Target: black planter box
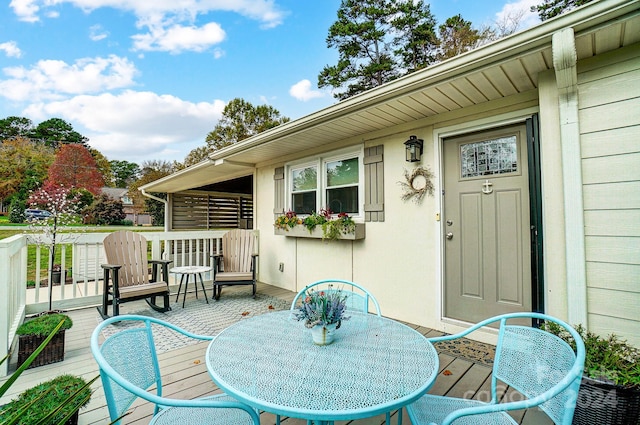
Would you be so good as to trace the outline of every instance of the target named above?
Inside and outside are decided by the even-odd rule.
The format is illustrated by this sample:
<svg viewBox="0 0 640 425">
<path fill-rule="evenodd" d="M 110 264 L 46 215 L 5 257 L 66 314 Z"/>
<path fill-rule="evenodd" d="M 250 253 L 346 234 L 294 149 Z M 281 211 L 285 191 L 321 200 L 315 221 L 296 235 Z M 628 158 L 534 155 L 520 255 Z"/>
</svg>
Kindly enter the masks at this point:
<svg viewBox="0 0 640 425">
<path fill-rule="evenodd" d="M 62 361 L 64 360 L 65 342 L 65 330 L 60 330 L 52 339 L 31 364 L 28 368 L 36 367 Z M 39 346 L 48 336 L 26 335 L 19 335 L 18 367 L 24 363 L 27 359 Z"/>
<path fill-rule="evenodd" d="M 627 388 L 592 379 L 587 377 L 583 377 L 578 395 L 578 399 L 573 421 L 573 425 L 638 425 L 640 421 L 640 388 Z"/>
</svg>

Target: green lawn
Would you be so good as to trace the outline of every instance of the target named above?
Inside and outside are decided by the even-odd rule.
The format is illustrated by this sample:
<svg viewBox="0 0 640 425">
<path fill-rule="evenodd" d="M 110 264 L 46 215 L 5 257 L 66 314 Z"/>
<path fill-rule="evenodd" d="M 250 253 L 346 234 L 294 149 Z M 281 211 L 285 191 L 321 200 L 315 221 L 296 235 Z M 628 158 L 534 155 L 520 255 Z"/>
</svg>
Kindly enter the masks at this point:
<svg viewBox="0 0 640 425">
<path fill-rule="evenodd" d="M 35 283 L 36 263 L 36 246 L 31 244 L 28 248 L 27 267 L 27 282 Z M 31 229 L 25 224 L 12 224 L 16 229 L 4 230 L 0 230 L 0 240 L 18 234 L 29 233 Z M 44 246 L 41 249 L 40 269 L 41 267 L 41 279 L 47 278 L 49 255 L 48 247 Z M 83 226 L 82 233 L 89 233 L 109 232 L 110 230 L 103 227 L 91 226 Z M 69 244 L 66 251 L 65 266 L 66 270 L 70 270 L 72 266 L 71 245 Z M 130 231 L 157 231 L 157 229 L 145 227 L 131 227 Z M 59 245 L 56 246 L 56 255 L 55 264 L 60 264 L 61 260 L 61 250 Z M 0 216 L 0 226 L 5 226 L 9 225 L 5 216 Z"/>
</svg>

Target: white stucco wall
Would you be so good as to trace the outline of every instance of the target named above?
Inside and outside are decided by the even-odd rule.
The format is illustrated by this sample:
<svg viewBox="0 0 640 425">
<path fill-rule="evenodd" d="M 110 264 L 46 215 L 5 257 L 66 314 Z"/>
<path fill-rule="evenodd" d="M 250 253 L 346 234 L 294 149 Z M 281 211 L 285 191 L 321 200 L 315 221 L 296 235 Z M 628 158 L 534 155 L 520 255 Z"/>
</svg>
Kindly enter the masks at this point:
<svg viewBox="0 0 640 425">
<path fill-rule="evenodd" d="M 256 176 L 256 225 L 260 232 L 260 281 L 295 291 L 316 280 L 324 278 L 341 278 L 355 281 L 367 287 L 379 301 L 384 315 L 424 326 L 452 332 L 462 328 L 442 319 L 441 304 L 442 291 L 441 242 L 441 223 L 437 218 L 440 211 L 440 143 L 438 135 L 444 130 L 466 132 L 520 120 L 537 111 L 537 91 L 524 94 L 424 120 L 413 125 L 387 129 L 383 134 L 378 133 L 365 135 L 360 142 L 364 147 L 384 145 L 384 162 L 385 222 L 366 222 L 366 238 L 362 240 L 323 242 L 322 240 L 279 236 L 273 234 L 274 170 L 296 157 L 285 158 L 282 162 L 259 165 Z M 435 175 L 436 196 L 426 196 L 421 204 L 401 201 L 402 189 L 398 183 L 404 179 L 404 171 L 418 165 L 427 166 Z M 425 141 L 423 159 L 416 165 L 405 162 L 404 141 L 413 133 Z M 283 273 L 278 268 L 280 263 L 285 264 Z M 354 140 L 346 140 L 345 145 L 353 145 Z M 299 157 L 308 156 L 302 152 Z"/>
</svg>

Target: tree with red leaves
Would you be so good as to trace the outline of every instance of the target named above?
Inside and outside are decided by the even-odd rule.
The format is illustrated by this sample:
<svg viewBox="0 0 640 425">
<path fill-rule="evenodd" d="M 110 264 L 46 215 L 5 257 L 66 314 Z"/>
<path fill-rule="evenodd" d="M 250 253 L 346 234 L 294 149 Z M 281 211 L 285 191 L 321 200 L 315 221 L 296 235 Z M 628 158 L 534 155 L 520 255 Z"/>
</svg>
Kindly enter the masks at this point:
<svg viewBox="0 0 640 425">
<path fill-rule="evenodd" d="M 57 185 L 62 185 L 67 188 L 71 188 L 78 189 L 83 188 L 95 195 L 99 194 L 104 184 L 104 180 L 102 175 L 99 171 L 95 160 L 87 148 L 78 143 L 62 145 L 56 154 L 54 162 L 49 169 L 48 176 L 48 180 Z"/>
</svg>

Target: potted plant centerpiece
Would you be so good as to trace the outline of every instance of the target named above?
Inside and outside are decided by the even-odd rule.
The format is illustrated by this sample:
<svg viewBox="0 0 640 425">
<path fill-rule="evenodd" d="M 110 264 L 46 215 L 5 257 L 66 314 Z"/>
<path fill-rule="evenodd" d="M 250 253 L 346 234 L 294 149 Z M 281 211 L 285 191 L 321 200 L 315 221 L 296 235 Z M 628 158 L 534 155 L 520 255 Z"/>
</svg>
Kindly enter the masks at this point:
<svg viewBox="0 0 640 425">
<path fill-rule="evenodd" d="M 625 341 L 613 334 L 603 337 L 585 329 L 582 325 L 577 325 L 576 329 L 584 341 L 586 353 L 583 379 L 580 388 L 574 417 L 573 424 L 623 425 L 628 424 L 635 425 L 640 423 L 640 350 L 630 345 Z M 544 328 L 552 333 L 557 335 L 574 347 L 573 340 L 568 333 L 552 323 L 545 323 Z"/>
<path fill-rule="evenodd" d="M 327 345 L 333 343 L 335 331 L 340 328 L 342 320 L 349 319 L 345 316 L 347 295 L 344 295 L 341 290 L 328 290 L 318 291 L 311 289 L 306 294 L 300 307 L 294 313 L 295 317 L 298 321 L 303 320 L 306 327 L 311 329 L 312 337 L 315 344 L 320 345 Z"/>
</svg>

